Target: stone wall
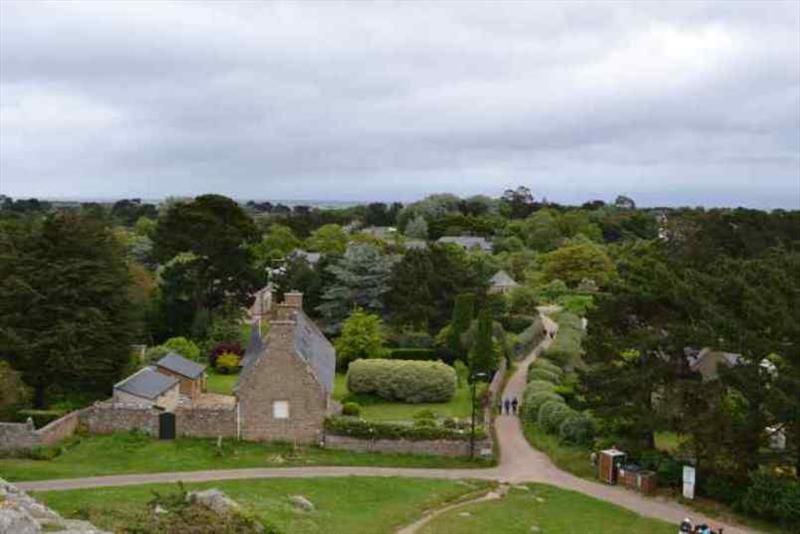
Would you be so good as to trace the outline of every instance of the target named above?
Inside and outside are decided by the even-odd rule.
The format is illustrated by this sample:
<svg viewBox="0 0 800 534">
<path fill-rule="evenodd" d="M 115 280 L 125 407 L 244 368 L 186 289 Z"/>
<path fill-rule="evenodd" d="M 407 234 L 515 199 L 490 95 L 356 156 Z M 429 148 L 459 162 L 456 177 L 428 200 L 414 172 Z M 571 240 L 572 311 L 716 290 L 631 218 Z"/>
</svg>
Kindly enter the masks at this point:
<svg viewBox="0 0 800 534">
<path fill-rule="evenodd" d="M 327 434 L 325 438 L 325 448 L 364 452 L 422 454 L 453 457 L 470 456 L 470 441 L 452 440 L 422 440 L 418 441 L 406 440 L 389 440 L 385 439 L 373 440 L 367 440 L 344 436 Z M 480 455 L 482 450 L 492 450 L 492 443 L 490 439 L 486 438 L 475 442 L 475 456 Z"/>
<path fill-rule="evenodd" d="M 97 403 L 93 406 L 84 410 L 81 416 L 81 422 L 91 434 L 105 434 L 128 431 L 136 429 L 153 436 L 158 436 L 158 422 L 161 411 L 153 408 L 145 409 L 135 406 L 129 406 L 107 403 Z"/>
<path fill-rule="evenodd" d="M 186 409 L 179 409 L 175 411 L 176 419 L 176 432 L 178 436 L 195 437 L 205 437 L 214 438 L 219 436 L 231 438 L 237 438 L 236 406 L 219 408 L 197 407 Z"/>
<path fill-rule="evenodd" d="M 66 438 L 73 435 L 79 426 L 81 414 L 84 410 L 76 410 L 50 423 L 35 432 L 40 436 L 40 444 L 45 445 L 51 445 L 57 443 Z"/>
<path fill-rule="evenodd" d="M 6 422 L 0 423 L 0 453 L 9 453 L 23 450 L 27 450 L 39 444 L 39 437 L 36 433 L 32 421 L 26 423 L 8 423 Z"/>
</svg>

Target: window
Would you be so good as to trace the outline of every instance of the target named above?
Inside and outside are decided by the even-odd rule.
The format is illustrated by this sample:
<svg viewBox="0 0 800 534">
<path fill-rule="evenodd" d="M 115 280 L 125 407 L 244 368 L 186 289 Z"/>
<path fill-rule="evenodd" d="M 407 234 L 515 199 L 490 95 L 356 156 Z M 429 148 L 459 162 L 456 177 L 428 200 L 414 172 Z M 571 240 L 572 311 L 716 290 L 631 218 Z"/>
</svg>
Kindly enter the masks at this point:
<svg viewBox="0 0 800 534">
<path fill-rule="evenodd" d="M 289 419 L 289 405 L 288 401 L 273 401 L 273 419 Z"/>
</svg>

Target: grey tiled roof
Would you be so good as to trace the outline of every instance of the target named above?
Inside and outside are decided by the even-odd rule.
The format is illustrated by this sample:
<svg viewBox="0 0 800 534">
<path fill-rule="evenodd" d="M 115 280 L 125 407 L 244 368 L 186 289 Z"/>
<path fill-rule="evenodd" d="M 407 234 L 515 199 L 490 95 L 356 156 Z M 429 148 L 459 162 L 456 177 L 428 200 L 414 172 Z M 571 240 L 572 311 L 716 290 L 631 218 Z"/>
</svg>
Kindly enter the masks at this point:
<svg viewBox="0 0 800 534">
<path fill-rule="evenodd" d="M 459 245 L 467 249 L 478 248 L 485 251 L 492 251 L 492 244 L 483 237 L 467 236 L 444 236 L 438 239 L 438 243 L 450 243 Z"/>
<path fill-rule="evenodd" d="M 296 323 L 294 341 L 296 351 L 310 364 L 323 387 L 330 393 L 333 389 L 336 361 L 334 348 L 328 340 L 311 319 L 302 312 L 298 312 L 296 316 Z"/>
<path fill-rule="evenodd" d="M 264 347 L 257 323 L 250 326 L 251 328 L 250 338 L 243 357 L 241 361 L 241 365 L 243 368 L 248 366 L 253 360 L 257 358 L 262 351 Z"/>
<path fill-rule="evenodd" d="M 174 386 L 179 383 L 179 379 L 157 372 L 151 367 L 145 367 L 122 381 L 116 384 L 114 388 L 121 391 L 140 397 L 148 399 L 155 399 Z"/>
<path fill-rule="evenodd" d="M 503 270 L 500 270 L 492 276 L 490 282 L 492 286 L 517 286 L 518 284 L 510 275 Z"/>
<path fill-rule="evenodd" d="M 296 258 L 304 258 L 309 264 L 313 266 L 317 264 L 321 257 L 321 253 L 317 252 L 310 252 L 300 249 L 296 249 L 291 253 L 291 257 Z"/>
<path fill-rule="evenodd" d="M 184 357 L 175 352 L 170 352 L 155 364 L 158 366 L 191 379 L 199 378 L 205 372 L 205 366 Z"/>
</svg>

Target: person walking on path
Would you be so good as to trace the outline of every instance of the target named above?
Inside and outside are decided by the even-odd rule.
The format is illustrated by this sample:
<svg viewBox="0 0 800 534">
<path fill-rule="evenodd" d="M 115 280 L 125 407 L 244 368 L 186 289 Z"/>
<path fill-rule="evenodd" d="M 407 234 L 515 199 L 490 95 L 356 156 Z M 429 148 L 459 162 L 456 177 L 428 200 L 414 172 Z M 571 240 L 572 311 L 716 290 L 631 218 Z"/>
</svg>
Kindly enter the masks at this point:
<svg viewBox="0 0 800 534">
<path fill-rule="evenodd" d="M 507 397 L 504 402 L 505 410 L 506 415 L 510 415 L 510 409 L 511 403 L 509 399 Z"/>
<path fill-rule="evenodd" d="M 518 398 L 514 397 L 511 402 L 512 409 L 513 415 L 516 415 L 517 413 L 517 409 L 519 404 L 517 399 Z"/>
</svg>

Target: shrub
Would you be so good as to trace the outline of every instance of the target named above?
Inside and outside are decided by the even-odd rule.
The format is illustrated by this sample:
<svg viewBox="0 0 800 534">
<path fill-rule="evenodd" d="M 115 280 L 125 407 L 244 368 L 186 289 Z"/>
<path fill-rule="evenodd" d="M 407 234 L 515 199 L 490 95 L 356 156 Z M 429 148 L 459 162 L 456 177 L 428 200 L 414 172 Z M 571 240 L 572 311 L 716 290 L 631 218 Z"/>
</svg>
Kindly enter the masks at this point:
<svg viewBox="0 0 800 534">
<path fill-rule="evenodd" d="M 60 410 L 47 410 L 25 409 L 17 411 L 17 418 L 23 421 L 27 420 L 29 417 L 33 419 L 34 424 L 37 429 L 41 428 L 65 415 L 67 412 Z"/>
<path fill-rule="evenodd" d="M 794 479 L 780 478 L 763 471 L 751 473 L 748 487 L 745 493 L 739 500 L 737 508 L 741 509 L 743 512 L 786 525 L 795 527 L 800 524 L 800 481 Z"/>
<path fill-rule="evenodd" d="M 528 315 L 505 315 L 500 318 L 500 322 L 505 330 L 516 334 L 520 334 L 534 323 L 535 317 Z"/>
<path fill-rule="evenodd" d="M 544 380 L 531 380 L 527 385 L 525 389 L 525 394 L 531 394 L 534 392 L 538 393 L 541 392 L 554 392 L 556 387 L 552 382 Z"/>
<path fill-rule="evenodd" d="M 188 359 L 196 361 L 200 359 L 200 349 L 194 342 L 184 337 L 174 337 L 167 340 L 163 345 L 165 347 L 170 350 L 175 352 Z"/>
<path fill-rule="evenodd" d="M 359 403 L 353 402 L 345 402 L 342 408 L 342 414 L 348 416 L 359 416 L 361 411 Z"/>
<path fill-rule="evenodd" d="M 241 357 L 244 353 L 244 350 L 239 342 L 230 342 L 224 341 L 216 344 L 212 349 L 209 355 L 209 362 L 212 367 L 217 367 L 217 358 L 222 355 L 229 353 L 237 355 Z"/>
<path fill-rule="evenodd" d="M 561 396 L 565 401 L 568 404 L 572 405 L 577 399 L 577 393 L 574 384 L 561 384 L 556 386 L 555 387 L 554 392 Z"/>
<path fill-rule="evenodd" d="M 558 432 L 561 424 L 570 416 L 576 413 L 562 401 L 552 400 L 543 403 L 538 410 L 537 423 L 545 432 L 552 433 Z"/>
<path fill-rule="evenodd" d="M 401 348 L 412 348 L 429 349 L 434 347 L 434 339 L 429 333 L 422 331 L 405 331 L 392 334 L 388 337 L 388 342 L 391 346 Z"/>
<path fill-rule="evenodd" d="M 225 374 L 232 374 L 239 371 L 241 358 L 236 354 L 230 353 L 226 353 L 221 355 L 217 358 L 216 367 L 219 372 Z"/>
<path fill-rule="evenodd" d="M 366 420 L 343 417 L 328 417 L 325 422 L 325 431 L 331 434 L 348 436 L 361 439 L 387 439 L 430 440 L 444 439 L 449 440 L 470 440 L 470 431 L 459 428 L 449 428 L 442 426 L 415 426 L 393 423 L 365 421 Z M 486 437 L 486 433 L 484 427 L 476 427 L 475 433 L 476 439 L 482 439 Z"/>
<path fill-rule="evenodd" d="M 438 359 L 435 350 L 430 348 L 395 348 L 388 350 L 388 356 L 390 359 L 401 360 L 425 360 L 432 361 Z"/>
<path fill-rule="evenodd" d="M 541 317 L 537 316 L 532 324 L 518 335 L 513 348 L 514 355 L 517 357 L 525 356 L 537 345 L 541 342 L 545 335 L 545 329 Z"/>
<path fill-rule="evenodd" d="M 540 392 L 534 391 L 529 394 L 526 391 L 522 405 L 522 417 L 529 422 L 536 422 L 538 418 L 538 413 L 541 406 L 548 401 L 552 401 L 564 403 L 563 398 L 556 394 L 551 392 L 539 391 Z"/>
<path fill-rule="evenodd" d="M 431 402 L 446 402 L 453 398 L 456 387 L 456 374 L 453 368 L 441 362 L 402 360 L 369 359 L 352 362 L 347 373 L 347 388 L 354 394 L 373 394 L 388 400 L 395 400 L 412 403 Z"/>
<path fill-rule="evenodd" d="M 145 358 L 147 362 L 153 362 L 157 361 L 170 352 L 170 349 L 163 345 L 156 345 L 148 348 L 145 353 Z"/>
<path fill-rule="evenodd" d="M 459 387 L 466 385 L 468 380 L 469 374 L 469 369 L 465 363 L 461 360 L 455 360 L 453 366 L 457 376 L 457 382 Z"/>
<path fill-rule="evenodd" d="M 588 445 L 593 441 L 595 430 L 594 422 L 588 414 L 573 412 L 563 420 L 558 429 L 558 433 L 560 441 L 577 445 Z"/>
<path fill-rule="evenodd" d="M 564 373 L 563 369 L 554 363 L 544 358 L 537 358 L 532 365 L 533 368 L 545 369 L 554 373 L 560 376 Z"/>
<path fill-rule="evenodd" d="M 541 368 L 530 368 L 528 374 L 528 380 L 542 380 L 551 382 L 557 384 L 560 380 L 560 375 L 557 374 L 547 369 Z"/>
<path fill-rule="evenodd" d="M 343 323 L 341 335 L 335 342 L 337 357 L 337 364 L 341 370 L 347 369 L 351 362 L 359 359 L 376 358 L 382 358 L 385 354 L 383 326 L 380 316 L 368 313 L 357 307 Z"/>
</svg>

